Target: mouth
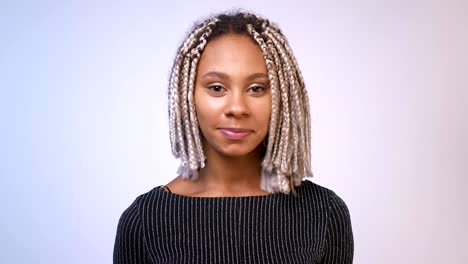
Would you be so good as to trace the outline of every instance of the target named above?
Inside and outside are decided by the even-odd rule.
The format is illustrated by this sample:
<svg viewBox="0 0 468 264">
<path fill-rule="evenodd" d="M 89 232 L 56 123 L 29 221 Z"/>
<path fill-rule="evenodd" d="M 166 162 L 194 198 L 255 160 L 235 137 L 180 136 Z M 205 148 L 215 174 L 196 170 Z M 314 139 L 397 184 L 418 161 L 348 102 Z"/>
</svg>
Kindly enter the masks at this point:
<svg viewBox="0 0 468 264">
<path fill-rule="evenodd" d="M 253 133 L 253 131 L 249 129 L 235 128 L 220 128 L 219 131 L 227 138 L 233 140 L 239 140 L 244 138 Z"/>
</svg>

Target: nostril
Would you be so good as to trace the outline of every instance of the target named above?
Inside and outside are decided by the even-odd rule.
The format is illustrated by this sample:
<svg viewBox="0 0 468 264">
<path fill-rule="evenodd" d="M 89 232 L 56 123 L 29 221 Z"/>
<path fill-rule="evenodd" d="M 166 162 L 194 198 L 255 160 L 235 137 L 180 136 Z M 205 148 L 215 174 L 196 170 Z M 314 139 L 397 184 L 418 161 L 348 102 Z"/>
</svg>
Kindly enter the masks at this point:
<svg viewBox="0 0 468 264">
<path fill-rule="evenodd" d="M 249 111 L 248 108 L 244 107 L 230 107 L 225 111 L 225 115 L 227 116 L 234 117 L 240 117 L 247 116 L 249 115 Z"/>
<path fill-rule="evenodd" d="M 239 117 L 248 116 L 250 113 L 249 106 L 242 100 L 238 100 L 240 101 L 231 102 L 233 103 L 229 104 L 225 111 L 225 115 L 228 116 Z"/>
</svg>

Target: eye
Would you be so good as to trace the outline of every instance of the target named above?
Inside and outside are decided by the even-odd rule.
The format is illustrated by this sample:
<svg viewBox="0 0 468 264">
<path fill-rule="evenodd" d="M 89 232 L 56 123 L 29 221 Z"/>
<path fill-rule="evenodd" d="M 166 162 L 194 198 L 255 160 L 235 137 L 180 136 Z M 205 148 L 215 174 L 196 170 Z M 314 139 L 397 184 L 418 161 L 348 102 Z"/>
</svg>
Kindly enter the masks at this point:
<svg viewBox="0 0 468 264">
<path fill-rule="evenodd" d="M 255 92 L 263 91 L 266 89 L 264 87 L 258 86 L 253 86 L 255 87 L 251 87 L 251 90 Z"/>
<path fill-rule="evenodd" d="M 213 86 L 209 86 L 208 88 L 213 91 L 217 92 L 221 92 L 223 88 L 224 87 L 222 87 L 218 85 L 211 85 Z"/>
<path fill-rule="evenodd" d="M 211 85 L 207 87 L 210 91 L 211 93 L 216 94 L 223 94 L 225 90 L 221 85 Z"/>
<path fill-rule="evenodd" d="M 263 86 L 256 85 L 251 87 L 250 86 L 249 91 L 251 91 L 252 93 L 259 94 L 263 94 L 266 90 L 267 88 Z"/>
</svg>

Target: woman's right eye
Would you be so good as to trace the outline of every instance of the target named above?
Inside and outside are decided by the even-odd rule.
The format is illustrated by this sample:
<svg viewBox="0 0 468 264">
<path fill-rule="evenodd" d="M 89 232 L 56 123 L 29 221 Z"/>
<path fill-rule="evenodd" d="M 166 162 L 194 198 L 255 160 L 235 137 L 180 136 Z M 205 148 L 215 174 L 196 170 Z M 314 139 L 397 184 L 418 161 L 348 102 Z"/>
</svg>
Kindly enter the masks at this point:
<svg viewBox="0 0 468 264">
<path fill-rule="evenodd" d="M 221 93 L 222 92 L 224 88 L 222 86 L 218 85 L 211 85 L 213 86 L 208 86 L 208 90 L 209 89 L 214 92 L 219 93 Z"/>
</svg>

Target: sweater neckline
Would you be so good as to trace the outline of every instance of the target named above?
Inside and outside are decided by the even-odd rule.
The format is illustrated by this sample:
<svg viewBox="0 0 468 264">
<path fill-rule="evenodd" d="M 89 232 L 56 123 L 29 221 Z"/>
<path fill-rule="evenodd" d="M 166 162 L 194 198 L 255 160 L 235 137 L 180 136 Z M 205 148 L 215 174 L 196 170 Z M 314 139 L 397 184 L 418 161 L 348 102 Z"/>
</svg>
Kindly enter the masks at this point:
<svg viewBox="0 0 468 264">
<path fill-rule="evenodd" d="M 271 193 L 264 195 L 258 195 L 236 196 L 215 196 L 211 197 L 201 196 L 188 196 L 175 193 L 164 190 L 163 185 L 160 185 L 155 188 L 156 192 L 158 192 L 167 197 L 177 198 L 181 199 L 202 200 L 237 200 L 260 199 L 268 199 L 272 197 L 277 197 L 282 196 L 293 195 L 295 195 L 291 193 L 289 194 L 285 194 L 280 192 L 276 193 Z M 307 180 L 303 180 L 301 184 L 301 185 L 295 187 L 296 191 L 296 192 L 300 189 L 308 182 Z"/>
<path fill-rule="evenodd" d="M 180 199 L 201 200 L 238 200 L 259 199 L 267 199 L 271 197 L 275 197 L 277 196 L 284 195 L 286 194 L 280 193 L 271 193 L 263 195 L 258 195 L 236 196 L 214 196 L 210 197 L 206 196 L 190 196 L 169 192 L 163 189 L 162 186 L 158 186 L 155 191 L 159 192 L 168 197 L 178 198 Z"/>
</svg>

